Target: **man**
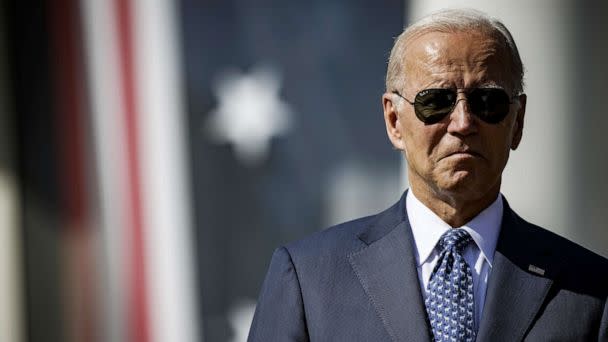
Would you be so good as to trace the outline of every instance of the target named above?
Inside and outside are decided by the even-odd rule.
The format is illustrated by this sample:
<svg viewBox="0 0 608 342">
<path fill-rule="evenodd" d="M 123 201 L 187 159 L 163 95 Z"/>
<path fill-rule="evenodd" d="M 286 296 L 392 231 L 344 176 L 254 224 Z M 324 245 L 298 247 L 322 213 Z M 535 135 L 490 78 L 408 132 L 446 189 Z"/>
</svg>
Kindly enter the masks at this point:
<svg viewBox="0 0 608 342">
<path fill-rule="evenodd" d="M 518 147 L 522 137 L 526 100 L 523 90 L 523 67 L 513 39 L 503 24 L 479 12 L 468 10 L 446 10 L 431 15 L 410 26 L 397 38 L 389 60 L 385 93 L 382 98 L 387 134 L 394 147 L 402 151 L 407 159 L 410 188 L 398 203 L 380 214 L 342 224 L 276 250 L 260 295 L 249 337 L 250 341 L 545 341 L 608 341 L 608 261 L 550 232 L 525 221 L 514 213 L 500 193 L 501 175 L 511 151 Z"/>
</svg>

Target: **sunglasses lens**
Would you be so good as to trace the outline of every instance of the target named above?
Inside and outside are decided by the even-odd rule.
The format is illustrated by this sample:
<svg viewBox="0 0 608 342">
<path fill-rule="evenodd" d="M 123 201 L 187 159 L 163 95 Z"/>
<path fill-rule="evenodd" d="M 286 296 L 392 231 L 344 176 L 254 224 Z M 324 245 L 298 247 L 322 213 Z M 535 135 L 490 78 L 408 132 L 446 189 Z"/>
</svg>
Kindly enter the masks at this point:
<svg viewBox="0 0 608 342">
<path fill-rule="evenodd" d="M 455 91 L 450 89 L 426 89 L 417 94 L 414 105 L 415 113 L 420 120 L 427 124 L 435 123 L 440 121 L 453 110 L 454 105 L 456 101 L 457 95 Z"/>
<path fill-rule="evenodd" d="M 467 96 L 471 112 L 487 123 L 497 123 L 503 120 L 509 112 L 510 106 L 510 99 L 506 92 L 502 89 L 484 88 L 478 88 L 469 93 Z"/>
<path fill-rule="evenodd" d="M 504 90 L 496 88 L 476 88 L 469 92 L 466 97 L 471 112 L 485 122 L 493 124 L 497 123 L 503 120 L 509 112 L 510 106 L 510 98 Z M 415 113 L 420 120 L 427 124 L 437 123 L 451 113 L 457 100 L 457 94 L 455 90 L 451 89 L 426 89 L 417 94 L 414 105 Z"/>
</svg>

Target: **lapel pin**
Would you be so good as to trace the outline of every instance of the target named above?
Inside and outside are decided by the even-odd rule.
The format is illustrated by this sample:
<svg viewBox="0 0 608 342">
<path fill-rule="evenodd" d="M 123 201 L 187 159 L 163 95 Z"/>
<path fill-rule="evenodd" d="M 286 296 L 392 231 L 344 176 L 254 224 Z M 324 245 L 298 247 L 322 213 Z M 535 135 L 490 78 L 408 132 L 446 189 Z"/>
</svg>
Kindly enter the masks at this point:
<svg viewBox="0 0 608 342">
<path fill-rule="evenodd" d="M 537 266 L 530 264 L 528 268 L 528 271 L 535 273 L 542 276 L 545 274 L 545 270 Z"/>
</svg>

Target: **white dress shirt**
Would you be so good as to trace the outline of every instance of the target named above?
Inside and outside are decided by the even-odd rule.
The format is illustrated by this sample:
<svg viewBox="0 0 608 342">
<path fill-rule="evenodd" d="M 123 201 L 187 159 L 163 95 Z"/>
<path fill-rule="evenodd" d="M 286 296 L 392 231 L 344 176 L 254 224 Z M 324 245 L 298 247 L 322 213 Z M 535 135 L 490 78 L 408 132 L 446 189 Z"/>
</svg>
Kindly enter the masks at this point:
<svg viewBox="0 0 608 342">
<path fill-rule="evenodd" d="M 460 228 L 467 230 L 475 243 L 470 243 L 463 252 L 463 257 L 471 269 L 473 278 L 475 309 L 475 326 L 478 331 L 486 294 L 487 284 L 492 267 L 492 263 L 502 219 L 503 207 L 502 197 L 500 193 L 495 201 L 470 221 Z M 416 198 L 412 190 L 407 193 L 406 202 L 407 214 L 411 227 L 415 244 L 418 275 L 424 297 L 426 298 L 431 274 L 439 256 L 439 252 L 435 248 L 440 238 L 451 226 L 443 221 L 432 211 Z"/>
</svg>

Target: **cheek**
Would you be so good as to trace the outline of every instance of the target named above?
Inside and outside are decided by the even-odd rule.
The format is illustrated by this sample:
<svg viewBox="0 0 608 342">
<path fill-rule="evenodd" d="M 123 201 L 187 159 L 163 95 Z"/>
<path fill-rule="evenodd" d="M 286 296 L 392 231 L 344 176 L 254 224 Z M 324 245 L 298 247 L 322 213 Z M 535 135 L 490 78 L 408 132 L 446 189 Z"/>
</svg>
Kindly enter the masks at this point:
<svg viewBox="0 0 608 342">
<path fill-rule="evenodd" d="M 441 135 L 437 134 L 437 132 L 428 130 L 427 127 L 420 127 L 416 129 L 408 132 L 405 138 L 405 147 L 406 156 L 411 163 L 415 163 L 422 168 L 430 167 L 434 162 L 441 139 Z"/>
<path fill-rule="evenodd" d="M 402 138 L 404 145 L 404 154 L 409 164 L 419 164 L 420 157 L 422 148 L 421 143 L 421 137 L 419 137 L 416 131 L 406 126 L 402 131 L 404 133 Z"/>
<path fill-rule="evenodd" d="M 493 163 L 501 165 L 505 164 L 509 156 L 509 153 L 512 145 L 513 137 L 513 130 L 506 126 L 498 130 L 496 130 L 485 139 L 486 145 L 486 149 L 489 153 L 489 156 L 493 156 Z"/>
<path fill-rule="evenodd" d="M 407 112 L 400 119 L 400 130 L 402 133 L 402 140 L 404 143 L 404 152 L 407 158 L 410 163 L 416 163 L 420 168 L 428 167 L 427 165 L 433 164 L 434 155 L 437 154 L 441 144 L 441 140 L 445 135 L 447 131 L 447 126 L 440 123 L 428 126 L 423 123 L 417 118 L 413 112 Z"/>
</svg>

